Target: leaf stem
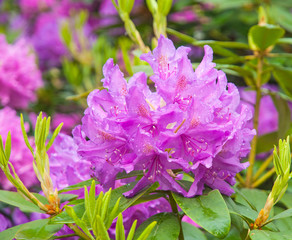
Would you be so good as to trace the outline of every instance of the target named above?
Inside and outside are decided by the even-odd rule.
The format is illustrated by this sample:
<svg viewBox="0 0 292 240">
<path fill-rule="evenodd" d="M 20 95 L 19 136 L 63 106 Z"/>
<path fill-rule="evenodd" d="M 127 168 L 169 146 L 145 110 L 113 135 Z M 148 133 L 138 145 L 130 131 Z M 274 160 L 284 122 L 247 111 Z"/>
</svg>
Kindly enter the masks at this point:
<svg viewBox="0 0 292 240">
<path fill-rule="evenodd" d="M 169 198 L 168 199 L 172 209 L 172 212 L 176 214 L 177 216 L 180 227 L 180 231 L 178 239 L 180 240 L 184 240 L 183 230 L 182 227 L 182 223 L 180 215 L 178 210 L 177 205 L 172 195 L 172 193 L 170 190 L 168 193 Z"/>
<path fill-rule="evenodd" d="M 257 187 L 263 183 L 275 173 L 275 169 L 274 167 L 271 169 L 263 176 L 255 182 L 252 184 L 252 188 L 253 188 Z"/>
</svg>

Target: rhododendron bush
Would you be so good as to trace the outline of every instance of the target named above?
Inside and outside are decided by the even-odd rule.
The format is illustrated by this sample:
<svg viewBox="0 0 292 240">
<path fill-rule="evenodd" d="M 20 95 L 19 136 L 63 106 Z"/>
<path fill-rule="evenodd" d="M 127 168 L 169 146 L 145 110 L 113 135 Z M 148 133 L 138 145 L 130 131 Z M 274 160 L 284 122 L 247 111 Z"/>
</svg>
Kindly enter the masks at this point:
<svg viewBox="0 0 292 240">
<path fill-rule="evenodd" d="M 119 240 L 170 239 L 292 239 L 292 193 L 290 177 L 291 154 L 290 147 L 292 86 L 290 82 L 291 75 L 291 2 L 257 2 L 230 1 L 120 0 L 1 0 L 0 5 L 0 189 L 0 239 L 115 239 Z"/>
</svg>

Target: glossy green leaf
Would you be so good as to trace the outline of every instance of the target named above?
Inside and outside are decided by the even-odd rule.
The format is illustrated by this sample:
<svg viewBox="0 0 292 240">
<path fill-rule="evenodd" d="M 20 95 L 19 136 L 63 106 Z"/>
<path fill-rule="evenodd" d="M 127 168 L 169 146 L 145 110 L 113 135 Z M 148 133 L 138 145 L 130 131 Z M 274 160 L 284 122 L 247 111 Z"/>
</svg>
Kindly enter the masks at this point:
<svg viewBox="0 0 292 240">
<path fill-rule="evenodd" d="M 248 39 L 250 48 L 253 50 L 264 50 L 273 45 L 277 42 L 277 40 L 283 36 L 285 31 L 280 27 L 274 25 L 266 24 L 264 25 L 256 25 L 250 28 L 248 35 Z"/>
<path fill-rule="evenodd" d="M 207 239 L 203 232 L 197 227 L 193 226 L 193 225 L 186 222 L 182 222 L 183 236 L 184 234 L 184 240 L 207 240 Z"/>
<path fill-rule="evenodd" d="M 38 220 L 22 225 L 22 227 L 18 229 L 17 233 L 15 234 L 15 238 L 21 240 L 19 239 L 28 240 L 26 239 L 35 240 L 43 240 L 50 239 L 54 234 L 60 230 L 63 226 L 62 224 L 49 224 L 49 219 L 41 219 L 43 220 Z"/>
<path fill-rule="evenodd" d="M 244 188 L 240 190 L 242 192 L 249 202 L 253 204 L 258 212 L 263 208 L 266 202 L 266 200 L 268 196 L 267 192 L 257 189 L 252 189 Z M 249 207 L 249 205 L 246 201 L 241 195 L 237 194 L 236 193 L 235 198 L 236 202 L 238 202 L 248 207 Z"/>
<path fill-rule="evenodd" d="M 250 234 L 250 238 L 253 240 L 291 240 L 291 232 L 275 232 L 264 230 L 252 230 Z"/>
<path fill-rule="evenodd" d="M 153 216 L 148 219 L 139 226 L 135 234 L 134 239 L 139 239 L 145 229 L 151 224 L 155 221 L 157 223 L 149 235 L 147 239 L 150 240 L 157 240 L 164 239 L 173 240 L 177 240 L 179 235 L 180 229 L 179 223 L 176 215 L 172 213 L 164 212 L 165 213 L 160 213 Z"/>
<path fill-rule="evenodd" d="M 31 202 L 25 199 L 17 192 L 13 192 L 2 190 L 0 190 L 0 201 L 1 201 L 5 203 L 19 208 L 24 212 L 35 212 L 44 213 L 43 211 L 39 209 L 39 207 L 35 205 Z"/>
<path fill-rule="evenodd" d="M 212 234 L 217 237 L 222 238 L 227 235 L 230 229 L 231 221 L 228 209 L 224 200 L 222 196 L 218 190 L 212 190 L 208 195 L 204 195 L 193 198 L 186 198 L 181 196 L 177 194 L 172 194 L 175 200 L 184 213 L 203 228 Z"/>
</svg>

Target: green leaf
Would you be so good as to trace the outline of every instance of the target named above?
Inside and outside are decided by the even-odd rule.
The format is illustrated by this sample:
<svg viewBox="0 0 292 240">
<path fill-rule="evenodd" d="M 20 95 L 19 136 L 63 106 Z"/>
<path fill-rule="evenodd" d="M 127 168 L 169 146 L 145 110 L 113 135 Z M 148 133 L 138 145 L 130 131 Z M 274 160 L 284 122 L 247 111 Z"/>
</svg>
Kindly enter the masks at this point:
<svg viewBox="0 0 292 240">
<path fill-rule="evenodd" d="M 291 8 L 286 8 L 275 5 L 277 4 L 272 4 L 274 5 L 270 8 L 270 12 L 274 15 L 273 16 L 276 22 L 282 26 L 282 27 L 291 32 L 292 32 L 292 22 L 291 13 L 289 9 Z M 290 5 L 291 7 L 291 2 Z"/>
<path fill-rule="evenodd" d="M 256 25 L 250 28 L 248 35 L 248 39 L 250 48 L 253 50 L 264 50 L 271 46 L 273 46 L 277 41 L 277 40 L 283 36 L 285 31 L 280 27 L 274 25 L 266 24 L 264 25 Z"/>
<path fill-rule="evenodd" d="M 134 237 L 136 227 L 137 223 L 137 220 L 135 220 L 132 225 L 128 235 L 127 238 L 127 240 L 132 240 Z"/>
<path fill-rule="evenodd" d="M 236 193 L 235 198 L 236 202 L 238 202 L 248 207 L 249 207 L 249 204 L 245 201 L 247 200 L 254 205 L 257 211 L 260 212 L 260 211 L 264 206 L 266 202 L 268 195 L 265 191 L 257 189 L 252 189 L 244 188 L 239 191 L 248 199 L 244 199 L 241 195 L 237 194 Z"/>
<path fill-rule="evenodd" d="M 152 231 L 155 226 L 156 226 L 157 222 L 155 221 L 153 222 L 146 227 L 146 228 L 141 234 L 138 238 L 137 240 L 146 240 Z"/>
<path fill-rule="evenodd" d="M 86 225 L 86 223 L 79 218 L 76 214 L 73 208 L 74 207 L 69 206 L 65 206 L 65 209 L 68 214 L 74 221 L 83 231 L 83 232 L 93 240 L 94 240 L 94 239 L 91 234 L 89 230 Z"/>
<path fill-rule="evenodd" d="M 153 188 L 148 188 L 139 193 L 132 198 L 127 198 L 123 196 L 123 193 L 128 191 L 132 189 L 135 185 L 136 184 L 134 181 L 133 183 L 125 185 L 116 189 L 112 190 L 111 197 L 111 199 L 109 203 L 109 211 L 113 211 L 112 210 L 116 204 L 116 200 L 120 198 L 121 198 L 120 203 L 116 212 L 116 216 L 113 218 L 117 217 L 120 212 L 122 212 L 129 207 L 138 199 L 151 189 L 152 192 Z M 65 212 L 63 212 L 52 218 L 52 222 L 55 223 L 74 223 L 73 219 Z M 84 200 L 83 201 L 83 202 L 74 206 L 73 208 L 78 218 L 82 217 L 85 211 Z M 157 188 L 158 187 L 157 183 L 152 185 Z M 91 182 L 93 180 L 90 180 L 90 184 Z"/>
<path fill-rule="evenodd" d="M 96 219 L 94 227 L 98 233 L 98 237 L 95 239 L 106 240 L 110 240 L 108 233 L 103 222 L 100 217 L 101 216 L 97 216 Z"/>
<path fill-rule="evenodd" d="M 292 215 L 292 209 L 288 209 L 280 213 L 273 217 L 270 221 L 272 221 L 283 218 L 291 217 Z"/>
<path fill-rule="evenodd" d="M 50 150 L 49 149 L 52 145 L 55 139 L 58 135 L 61 130 L 61 129 L 63 125 L 63 123 L 60 123 L 56 129 L 54 130 L 53 134 L 48 143 L 46 146 L 46 151 Z"/>
<path fill-rule="evenodd" d="M 52 224 L 54 225 L 49 224 L 49 219 L 41 219 L 43 220 L 38 220 L 24 224 L 20 227 L 15 236 L 16 239 L 21 239 L 28 240 L 26 239 L 35 240 L 43 240 L 50 239 L 54 234 L 60 230 L 63 226 L 62 224 Z"/>
<path fill-rule="evenodd" d="M 273 232 L 265 230 L 252 230 L 250 234 L 250 238 L 253 240 L 287 240 L 291 240 L 291 232 Z"/>
<path fill-rule="evenodd" d="M 186 222 L 182 222 L 183 236 L 184 234 L 184 240 L 207 240 L 207 239 L 203 232 L 197 227 L 193 226 L 193 225 Z"/>
<path fill-rule="evenodd" d="M 59 194 L 65 192 L 76 190 L 83 188 L 84 186 L 88 187 L 86 186 L 91 186 L 92 180 L 93 179 L 89 179 L 89 180 L 84 181 L 77 184 L 72 185 L 58 191 Z M 95 184 L 99 184 L 96 180 L 95 183 Z"/>
<path fill-rule="evenodd" d="M 39 207 L 35 205 L 31 202 L 25 199 L 17 192 L 13 192 L 2 190 L 0 190 L 0 201 L 4 202 L 5 203 L 19 208 L 24 212 L 35 212 L 44 213 L 43 211 L 39 209 Z"/>
<path fill-rule="evenodd" d="M 67 47 L 69 48 L 71 44 L 72 40 L 72 34 L 70 29 L 69 24 L 68 22 L 64 22 L 61 27 L 61 31 L 60 29 L 62 39 Z"/>
<path fill-rule="evenodd" d="M 118 219 L 116 225 L 116 240 L 125 240 L 125 230 L 123 224 L 123 217 L 121 213 L 118 215 Z"/>
<path fill-rule="evenodd" d="M 11 132 L 9 131 L 7 135 L 6 141 L 5 144 L 5 153 L 6 157 L 9 161 L 10 157 L 11 151 Z"/>
<path fill-rule="evenodd" d="M 7 230 L 0 232 L 0 239 L 6 240 L 10 240 L 15 239 L 15 236 L 17 232 L 23 225 L 22 223 L 22 225 L 18 225 L 14 227 L 10 228 L 7 229 Z"/>
<path fill-rule="evenodd" d="M 275 96 L 271 94 L 272 99 L 276 108 L 278 112 L 278 138 L 285 138 L 287 132 L 290 128 L 291 119 L 291 115 L 290 108 L 287 101 L 279 97 Z"/>
<path fill-rule="evenodd" d="M 256 150 L 257 154 L 267 152 L 274 148 L 272 147 L 275 145 L 277 145 L 278 141 L 278 132 L 270 132 L 270 133 L 262 135 L 258 137 L 258 143 L 256 147 Z"/>
<path fill-rule="evenodd" d="M 281 38 L 277 40 L 277 44 L 291 44 L 292 46 L 292 38 Z"/>
<path fill-rule="evenodd" d="M 21 127 L 24 139 L 25 142 L 27 147 L 28 147 L 34 157 L 34 151 L 29 142 L 27 134 L 25 128 L 24 123 L 23 116 L 22 114 L 20 115 L 21 121 Z"/>
<path fill-rule="evenodd" d="M 280 201 L 281 202 L 288 208 L 292 208 L 292 193 L 286 192 Z"/>
<path fill-rule="evenodd" d="M 164 239 L 173 240 L 177 240 L 180 232 L 180 228 L 177 216 L 173 213 L 163 212 L 165 213 L 160 213 L 153 216 L 148 219 L 139 226 L 135 234 L 134 240 L 135 239 L 139 239 L 138 236 L 141 236 L 143 231 L 153 222 L 157 222 L 156 226 L 154 227 L 147 239 L 156 240 Z"/>
<path fill-rule="evenodd" d="M 289 97 L 292 97 L 292 68 L 285 68 L 275 65 L 274 66 L 273 74 L 275 78 L 275 79 L 278 83 L 280 86 Z"/>
<path fill-rule="evenodd" d="M 71 194 L 61 194 L 57 195 L 59 196 L 61 203 L 65 203 L 64 202 L 73 200 L 77 198 L 78 196 L 79 195 Z"/>
<path fill-rule="evenodd" d="M 167 16 L 171 8 L 172 4 L 172 0 L 157 0 L 158 6 L 158 13 L 159 11 L 162 15 Z"/>
<path fill-rule="evenodd" d="M 222 238 L 227 235 L 230 229 L 231 221 L 228 209 L 223 198 L 218 190 L 212 190 L 208 195 L 204 195 L 193 198 L 186 198 L 176 194 L 172 194 L 175 200 L 184 213 L 203 228 L 212 234 L 217 237 Z"/>
</svg>

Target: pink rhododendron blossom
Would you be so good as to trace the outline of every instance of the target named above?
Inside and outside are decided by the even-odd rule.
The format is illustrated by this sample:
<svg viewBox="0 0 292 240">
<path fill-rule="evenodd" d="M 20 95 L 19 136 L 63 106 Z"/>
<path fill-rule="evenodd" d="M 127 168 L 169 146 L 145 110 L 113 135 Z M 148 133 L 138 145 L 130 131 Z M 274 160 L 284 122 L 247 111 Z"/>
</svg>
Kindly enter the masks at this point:
<svg viewBox="0 0 292 240">
<path fill-rule="evenodd" d="M 141 72 L 134 74 L 127 83 L 118 66 L 114 64 L 112 58 L 107 61 L 103 69 L 104 77 L 103 81 L 104 90 L 94 90 L 88 97 L 88 107 L 85 111 L 82 123 L 72 131 L 78 147 L 78 152 L 82 158 L 92 162 L 94 173 L 102 185 L 106 188 L 114 186 L 116 175 L 120 172 L 140 171 L 144 173 L 133 189 L 124 195 L 131 197 L 144 188 L 155 182 L 159 182 L 161 190 L 170 190 L 188 197 L 202 194 L 205 185 L 218 190 L 227 195 L 234 193 L 230 186 L 235 184 L 235 174 L 248 167 L 248 163 L 242 163 L 241 158 L 246 156 L 250 148 L 249 143 L 256 132 L 245 126 L 252 117 L 251 109 L 240 103 L 239 93 L 235 85 L 228 83 L 224 73 L 215 69 L 212 50 L 209 46 L 205 46 L 205 55 L 201 63 L 194 71 L 188 56 L 190 49 L 185 47 L 175 48 L 172 41 L 161 36 L 158 42 L 158 46 L 153 51 L 142 55 L 141 59 L 147 61 L 153 69 L 152 80 L 155 84 L 156 91 L 151 91 L 147 84 L 147 77 L 145 73 Z M 194 181 L 189 189 L 185 189 L 180 185 L 174 172 L 177 168 L 194 175 Z"/>
<path fill-rule="evenodd" d="M 0 134 L 5 144 L 8 131 L 12 132 L 11 133 L 11 153 L 10 160 L 14 167 L 16 172 L 26 187 L 30 187 L 37 183 L 38 181 L 35 175 L 33 168 L 33 157 L 30 151 L 27 147 L 24 141 L 21 129 L 20 118 L 16 115 L 16 111 L 8 107 L 3 108 L 5 109 L 0 110 Z M 13 186 L 4 174 L 2 170 L 0 170 L 0 183 L 1 187 L 7 190 L 9 189 L 13 189 Z M 29 124 L 25 123 L 26 132 L 29 130 Z"/>
<path fill-rule="evenodd" d="M 36 100 L 36 95 L 35 91 L 43 85 L 41 73 L 38 69 L 35 61 L 35 57 L 31 49 L 25 40 L 21 39 L 13 45 L 8 44 L 5 39 L 5 35 L 0 35 L 0 84 L 1 85 L 0 92 L 0 100 L 1 104 L 5 106 L 9 106 L 15 108 L 26 108 L 30 102 Z"/>
</svg>

